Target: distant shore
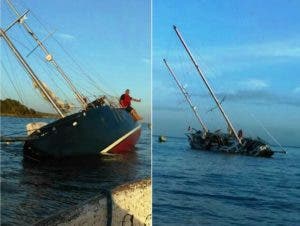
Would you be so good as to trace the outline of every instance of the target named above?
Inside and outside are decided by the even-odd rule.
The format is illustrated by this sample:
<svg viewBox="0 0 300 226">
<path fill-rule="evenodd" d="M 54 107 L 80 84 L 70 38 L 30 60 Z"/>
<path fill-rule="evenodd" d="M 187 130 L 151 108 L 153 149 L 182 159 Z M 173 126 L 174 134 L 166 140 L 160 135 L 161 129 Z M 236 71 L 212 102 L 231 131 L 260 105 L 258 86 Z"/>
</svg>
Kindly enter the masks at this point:
<svg viewBox="0 0 300 226">
<path fill-rule="evenodd" d="M 6 98 L 8 99 L 2 100 L 0 100 L 0 116 L 10 117 L 27 118 L 58 118 L 58 115 L 54 113 L 50 113 L 40 112 L 26 106 L 17 100 Z"/>
<path fill-rule="evenodd" d="M 26 118 L 54 118 L 52 119 L 58 118 L 58 115 L 51 114 L 45 113 L 33 114 L 29 115 L 25 114 L 26 115 L 16 114 L 4 113 L 0 113 L 0 117 L 9 117 Z"/>
</svg>

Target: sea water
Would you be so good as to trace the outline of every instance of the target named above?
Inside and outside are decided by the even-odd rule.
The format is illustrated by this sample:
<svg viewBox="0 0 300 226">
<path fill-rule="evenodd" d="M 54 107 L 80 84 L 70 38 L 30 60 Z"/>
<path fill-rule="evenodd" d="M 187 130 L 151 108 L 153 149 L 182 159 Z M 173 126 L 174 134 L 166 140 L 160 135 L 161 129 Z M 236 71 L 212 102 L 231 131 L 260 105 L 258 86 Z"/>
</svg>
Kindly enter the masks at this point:
<svg viewBox="0 0 300 226">
<path fill-rule="evenodd" d="M 216 153 L 190 149 L 187 138 L 168 138 L 166 143 L 158 143 L 158 136 L 153 136 L 153 225 L 296 225 L 300 225 L 300 148 L 286 147 L 287 154 L 276 154 L 271 158 L 264 158 Z"/>
</svg>

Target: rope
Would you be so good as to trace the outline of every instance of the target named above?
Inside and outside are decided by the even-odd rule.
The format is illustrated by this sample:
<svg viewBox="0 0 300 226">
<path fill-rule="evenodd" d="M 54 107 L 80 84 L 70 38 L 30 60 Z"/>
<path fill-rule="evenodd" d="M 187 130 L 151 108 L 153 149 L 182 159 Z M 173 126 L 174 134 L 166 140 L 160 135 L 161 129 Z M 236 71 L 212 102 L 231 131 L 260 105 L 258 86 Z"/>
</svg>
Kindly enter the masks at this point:
<svg viewBox="0 0 300 226">
<path fill-rule="evenodd" d="M 96 82 L 85 72 L 81 66 L 75 59 L 63 46 L 55 37 L 51 37 L 63 51 L 79 69 L 81 73 L 78 74 L 81 75 L 85 75 L 88 79 L 91 85 L 95 87 L 98 91 L 103 92 L 105 94 L 109 94 L 106 92 L 98 86 Z M 31 13 L 33 16 L 38 22 L 45 30 L 45 31 L 49 33 L 48 29 L 46 27 L 38 17 L 38 16 L 31 12 Z"/>
<path fill-rule="evenodd" d="M 252 116 L 253 119 L 257 121 L 271 139 L 282 149 L 282 152 L 286 153 L 286 152 L 282 146 L 279 142 L 267 129 L 262 123 L 262 122 L 255 117 L 252 113 L 248 113 Z"/>
<path fill-rule="evenodd" d="M 13 68 L 15 69 L 12 65 L 12 63 L 9 57 L 8 51 L 7 48 L 4 48 L 4 52 L 6 55 L 7 61 L 10 67 L 10 72 L 9 74 L 7 70 L 7 75 L 13 86 L 15 91 L 16 91 L 17 95 L 19 98 L 19 99 L 23 105 L 26 105 L 25 100 L 24 102 L 23 96 L 25 99 L 26 95 L 24 93 L 23 89 L 19 87 L 23 87 L 21 86 L 24 85 L 24 81 L 23 80 L 23 84 L 20 84 L 18 80 L 19 79 L 15 79 L 15 83 L 13 83 L 11 77 L 10 79 L 10 74 L 12 74 Z M 22 68 L 22 66 L 18 60 L 17 63 L 21 66 Z M 24 122 L 24 119 L 20 119 L 18 120 Z M 4 65 L 1 60 L 2 65 L 4 68 Z M 26 75 L 26 79 L 30 79 L 27 77 Z M 9 93 L 8 91 L 7 93 Z"/>
<path fill-rule="evenodd" d="M 23 101 L 21 95 L 19 91 L 13 82 L 9 72 L 7 70 L 2 61 L 1 59 L 1 64 L 4 70 L 8 77 L 10 82 L 11 82 L 11 84 L 15 90 L 18 96 L 23 103 Z"/>
<path fill-rule="evenodd" d="M 74 64 L 79 68 L 79 72 L 76 71 L 81 77 L 87 78 L 86 81 L 90 84 L 84 83 L 87 85 L 91 85 L 103 94 L 110 95 L 105 91 L 99 86 L 97 84 L 94 79 L 93 79 L 85 72 L 81 66 L 75 59 L 61 44 L 56 38 L 52 37 L 51 37 L 63 51 L 71 61 Z M 49 33 L 48 29 L 46 27 L 36 15 L 31 11 L 31 15 L 35 18 L 36 22 L 40 24 L 44 29 L 45 31 Z M 90 95 L 92 95 L 91 89 L 86 86 L 84 87 L 83 81 L 81 81 L 80 88 Z M 50 80 L 51 78 L 52 82 L 62 94 L 66 97 L 68 97 L 58 86 L 58 84 L 54 81 L 52 77 L 50 75 Z M 29 39 L 26 34 L 26 32 L 22 28 L 18 26 L 18 29 L 23 33 L 26 38 L 25 40 L 27 40 L 28 44 L 30 43 Z M 17 41 L 19 43 L 20 43 L 25 49 L 30 50 L 33 48 L 29 48 L 21 42 Z M 36 53 L 34 54 L 44 62 L 44 59 L 40 54 Z M 114 114 L 119 115 L 117 116 L 121 117 L 120 112 L 116 111 L 118 112 L 114 112 Z M 75 71 L 74 66 L 73 68 L 72 66 L 70 70 Z M 118 103 L 118 98 L 112 98 L 115 99 Z M 42 70 L 46 71 L 46 69 L 42 67 Z M 24 2 L 22 2 L 22 6 L 24 7 Z M 54 70 L 51 66 L 52 71 Z M 108 101 L 111 102 L 113 101 Z"/>
<path fill-rule="evenodd" d="M 79 73 L 80 76 L 84 75 L 87 78 L 91 85 L 95 87 L 96 89 L 97 90 L 105 94 L 105 95 L 109 95 L 110 94 L 106 92 L 97 85 L 96 81 L 91 78 L 83 69 L 81 66 L 75 59 L 63 46 L 55 37 L 51 37 L 58 45 L 68 57 L 79 69 L 81 73 Z M 32 12 L 31 12 L 33 16 L 40 24 L 45 30 L 45 31 L 49 32 L 47 28 L 46 27 L 36 15 Z M 89 95 L 92 95 L 92 93 L 87 89 L 83 87 L 83 84 L 81 84 L 81 89 L 85 90 Z M 118 112 L 114 112 L 119 115 L 120 118 L 120 113 Z M 74 68 L 71 69 L 74 71 Z M 118 101 L 117 97 L 116 100 L 117 101 Z M 115 91 L 114 93 L 116 93 Z"/>
</svg>

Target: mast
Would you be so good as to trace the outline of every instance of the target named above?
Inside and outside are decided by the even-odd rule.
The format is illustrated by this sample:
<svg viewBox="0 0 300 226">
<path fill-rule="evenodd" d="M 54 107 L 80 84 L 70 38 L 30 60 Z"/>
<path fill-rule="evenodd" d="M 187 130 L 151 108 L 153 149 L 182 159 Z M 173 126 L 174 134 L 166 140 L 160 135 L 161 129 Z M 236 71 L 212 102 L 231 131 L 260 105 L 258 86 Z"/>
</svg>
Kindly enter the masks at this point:
<svg viewBox="0 0 300 226">
<path fill-rule="evenodd" d="M 218 107 L 220 111 L 223 116 L 229 127 L 233 133 L 238 142 L 241 144 L 241 141 L 237 134 L 237 133 L 229 119 L 218 100 L 209 84 L 204 75 L 201 71 L 195 60 L 186 44 L 176 26 L 174 24 L 173 28 L 189 56 L 193 63 L 198 73 L 202 79 L 208 89 L 210 94 L 214 100 Z"/>
<path fill-rule="evenodd" d="M 59 65 L 54 59 L 45 46 L 38 38 L 30 28 L 24 20 L 23 20 L 21 24 L 22 24 L 24 28 L 37 43 L 38 45 L 46 55 L 45 59 L 49 62 L 53 64 L 57 71 L 58 71 L 69 86 L 75 95 L 75 96 L 84 109 L 85 107 L 86 109 L 87 104 L 85 100 L 84 100 L 82 96 L 78 91 L 67 75 Z M 12 3 L 10 0 L 6 0 L 9 6 L 16 15 L 18 17 L 20 17 L 20 14 L 16 8 Z"/>
<path fill-rule="evenodd" d="M 61 110 L 60 109 L 45 88 L 42 83 L 36 75 L 31 68 L 24 59 L 20 53 L 16 48 L 9 38 L 4 30 L 0 29 L 0 36 L 2 36 L 6 42 L 13 53 L 17 58 L 31 78 L 38 86 L 42 92 L 48 100 L 52 105 L 57 112 L 62 118 L 65 117 Z"/>
<path fill-rule="evenodd" d="M 204 133 L 207 133 L 208 131 L 207 127 L 205 125 L 201 119 L 198 113 L 195 109 L 195 107 L 192 103 L 186 91 L 180 83 L 176 77 L 175 74 L 168 64 L 166 60 L 167 59 L 163 59 L 164 62 L 170 73 L 173 77 L 176 82 L 176 83 L 180 89 L 188 103 L 196 117 L 202 127 L 204 131 Z"/>
</svg>

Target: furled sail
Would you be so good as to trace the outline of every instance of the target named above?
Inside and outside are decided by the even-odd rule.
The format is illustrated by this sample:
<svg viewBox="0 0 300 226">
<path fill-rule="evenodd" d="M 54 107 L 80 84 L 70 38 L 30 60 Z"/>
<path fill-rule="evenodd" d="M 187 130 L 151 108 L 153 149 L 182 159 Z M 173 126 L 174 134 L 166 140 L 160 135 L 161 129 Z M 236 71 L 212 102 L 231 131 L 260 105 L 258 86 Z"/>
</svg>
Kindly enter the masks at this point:
<svg viewBox="0 0 300 226">
<path fill-rule="evenodd" d="M 65 102 L 60 99 L 55 95 L 53 91 L 51 91 L 49 87 L 43 82 L 42 83 L 43 86 L 47 92 L 51 97 L 55 103 L 63 113 L 67 113 L 71 112 L 74 108 L 74 104 Z M 38 89 L 41 93 L 42 97 L 46 100 L 47 100 L 47 98 L 34 81 L 33 84 L 34 88 Z"/>
</svg>

